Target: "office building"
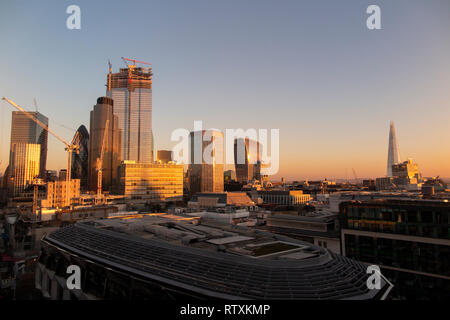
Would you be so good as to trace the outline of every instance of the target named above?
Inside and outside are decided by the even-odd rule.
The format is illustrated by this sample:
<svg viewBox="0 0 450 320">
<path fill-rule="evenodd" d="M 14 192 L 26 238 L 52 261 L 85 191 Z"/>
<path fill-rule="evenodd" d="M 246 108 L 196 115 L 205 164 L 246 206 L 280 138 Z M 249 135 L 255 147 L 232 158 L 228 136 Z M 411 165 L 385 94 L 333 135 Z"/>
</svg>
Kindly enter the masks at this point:
<svg viewBox="0 0 450 320">
<path fill-rule="evenodd" d="M 273 211 L 264 215 L 266 224 L 258 228 L 311 243 L 330 250 L 337 254 L 341 254 L 340 241 L 340 231 L 339 226 L 338 213 L 331 212 L 330 210 L 324 210 L 309 212 L 300 212 L 297 210 L 290 211 Z"/>
<path fill-rule="evenodd" d="M 191 194 L 199 192 L 224 192 L 224 170 L 223 133 L 215 130 L 203 130 L 203 131 L 190 132 L 190 154 L 189 177 L 190 186 L 189 190 Z"/>
<path fill-rule="evenodd" d="M 245 208 L 251 210 L 255 210 L 256 206 L 255 202 L 244 192 L 224 192 L 218 193 L 206 192 L 204 193 L 197 193 L 192 197 L 188 203 L 188 207 L 193 208 L 223 208 L 228 207 L 241 208 Z"/>
<path fill-rule="evenodd" d="M 79 153 L 73 152 L 72 156 L 71 179 L 80 179 L 80 186 L 81 190 L 87 190 L 88 186 L 88 166 L 89 160 L 88 156 L 89 142 L 89 134 L 85 126 L 81 125 L 78 129 L 74 137 L 79 146 Z"/>
<path fill-rule="evenodd" d="M 398 146 L 396 135 L 394 122 L 391 121 L 390 125 L 389 140 L 388 152 L 387 169 L 387 177 L 392 177 L 392 165 L 396 164 L 400 162 L 401 162 L 399 149 Z"/>
<path fill-rule="evenodd" d="M 137 67 L 129 64 L 128 68 L 121 68 L 118 73 L 109 73 L 107 79 L 107 96 L 114 100 L 113 114 L 118 117 L 118 127 L 121 133 L 121 137 L 120 156 L 121 160 L 131 160 L 143 163 L 153 163 L 152 120 L 152 69 Z"/>
<path fill-rule="evenodd" d="M 10 160 L 10 167 L 8 181 L 10 194 L 14 196 L 17 195 L 24 190 L 26 186 L 32 182 L 34 178 L 38 177 L 40 172 L 41 144 L 19 143 L 13 143 L 11 147 Z"/>
<path fill-rule="evenodd" d="M 382 272 L 394 285 L 393 296 L 399 299 L 429 299 L 436 300 L 448 298 L 450 287 L 450 204 L 446 201 L 428 200 L 381 199 L 365 201 L 352 201 L 341 203 L 340 208 L 341 220 L 341 238 L 343 254 L 348 257 L 365 263 L 379 265 Z"/>
<path fill-rule="evenodd" d="M 10 151 L 13 149 L 13 144 L 17 143 L 32 144 L 40 144 L 39 173 L 39 177 L 44 179 L 45 177 L 47 155 L 48 133 L 46 130 L 26 116 L 25 112 L 17 111 L 13 111 L 12 114 L 11 130 Z M 27 113 L 48 126 L 48 118 L 38 112 L 27 112 Z"/>
<path fill-rule="evenodd" d="M 238 182 L 246 183 L 251 180 L 255 179 L 258 180 L 261 178 L 261 169 L 262 147 L 260 143 L 250 139 L 247 138 L 243 139 L 235 139 L 234 144 L 234 156 L 235 162 L 236 178 Z"/>
<path fill-rule="evenodd" d="M 138 163 L 128 160 L 122 162 L 119 168 L 119 181 L 120 179 L 119 193 L 131 199 L 145 199 L 156 202 L 167 201 L 181 201 L 183 197 L 183 165 L 169 164 L 160 164 Z"/>
<path fill-rule="evenodd" d="M 114 102 L 111 98 L 105 97 L 100 97 L 90 114 L 90 136 L 89 141 L 88 168 L 89 174 L 88 178 L 90 191 L 97 191 L 98 166 L 102 166 L 102 190 L 110 190 L 118 183 L 118 168 L 120 164 L 120 154 L 121 136 L 119 128 L 119 121 L 118 116 L 114 114 Z M 103 162 L 100 161 L 102 151 L 103 149 Z"/>
<path fill-rule="evenodd" d="M 408 160 L 403 162 L 392 165 L 392 176 L 395 177 L 395 183 L 398 185 L 403 185 L 405 186 L 411 184 L 418 184 L 422 183 L 422 176 L 418 169 L 418 164 L 414 163 L 412 159 L 408 159 Z"/>
<path fill-rule="evenodd" d="M 264 203 L 284 205 L 290 206 L 303 204 L 308 202 L 312 200 L 312 199 L 310 194 L 303 194 L 303 190 L 258 190 L 258 196 L 263 199 Z"/>
</svg>

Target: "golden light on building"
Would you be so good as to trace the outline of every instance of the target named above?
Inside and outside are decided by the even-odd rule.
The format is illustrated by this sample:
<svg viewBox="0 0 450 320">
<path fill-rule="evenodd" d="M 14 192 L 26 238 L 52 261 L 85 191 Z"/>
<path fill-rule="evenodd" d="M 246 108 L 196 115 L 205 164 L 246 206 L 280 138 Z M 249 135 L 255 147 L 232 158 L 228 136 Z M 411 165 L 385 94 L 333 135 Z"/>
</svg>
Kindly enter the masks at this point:
<svg viewBox="0 0 450 320">
<path fill-rule="evenodd" d="M 119 168 L 120 183 L 119 192 L 127 197 L 138 197 L 143 199 L 147 199 L 155 201 L 178 201 L 182 200 L 183 194 L 183 166 L 174 164 L 139 163 L 132 161 L 123 161 Z"/>
<path fill-rule="evenodd" d="M 41 144 L 13 143 L 11 147 L 10 163 L 11 167 L 11 172 L 9 184 L 11 192 L 15 195 L 24 190 L 27 185 L 36 177 L 39 175 L 40 165 Z"/>
</svg>

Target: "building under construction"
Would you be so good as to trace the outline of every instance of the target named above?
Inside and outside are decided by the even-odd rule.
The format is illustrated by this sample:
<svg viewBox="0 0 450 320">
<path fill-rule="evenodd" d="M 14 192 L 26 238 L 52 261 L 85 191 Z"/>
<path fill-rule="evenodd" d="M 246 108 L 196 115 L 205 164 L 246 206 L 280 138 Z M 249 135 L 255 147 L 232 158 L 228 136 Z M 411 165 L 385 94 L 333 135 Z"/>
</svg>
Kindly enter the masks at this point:
<svg viewBox="0 0 450 320">
<path fill-rule="evenodd" d="M 118 125 L 121 132 L 121 145 L 120 152 L 121 160 L 133 160 L 137 162 L 148 163 L 153 161 L 152 138 L 152 71 L 151 67 L 136 67 L 137 60 L 131 60 L 136 64 L 127 66 L 129 68 L 121 68 L 118 73 L 112 73 L 111 67 L 107 79 L 107 96 L 114 100 L 114 113 L 118 118 Z"/>
</svg>

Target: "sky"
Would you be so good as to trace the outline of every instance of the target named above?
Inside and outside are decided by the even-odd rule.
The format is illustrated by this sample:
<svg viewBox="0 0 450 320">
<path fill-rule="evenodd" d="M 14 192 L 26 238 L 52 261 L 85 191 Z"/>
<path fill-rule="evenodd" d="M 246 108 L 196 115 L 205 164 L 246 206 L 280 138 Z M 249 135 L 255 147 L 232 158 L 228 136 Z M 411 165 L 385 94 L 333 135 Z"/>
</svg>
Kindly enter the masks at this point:
<svg viewBox="0 0 450 320">
<path fill-rule="evenodd" d="M 109 58 L 115 71 L 124 66 L 121 56 L 152 62 L 153 71 L 153 129 L 156 149 L 171 149 L 176 143 L 170 141 L 171 132 L 178 128 L 193 129 L 194 120 L 202 120 L 205 128 L 280 129 L 280 170 L 272 179 L 283 177 L 289 180 L 353 178 L 352 167 L 359 177 L 377 177 L 386 175 L 389 123 L 394 120 L 402 160 L 411 157 L 417 162 L 424 176 L 450 177 L 450 1 L 446 0 L 365 0 L 269 1 L 265 0 L 115 1 L 56 1 L 0 1 L 0 96 L 8 97 L 29 110 L 35 110 L 33 99 L 37 100 L 38 110 L 50 119 L 49 126 L 69 141 L 81 123 L 89 129 L 89 115 L 98 97 L 104 95 Z M 8 161 L 12 107 L 2 100 L 0 104 L 0 171 L 4 171 Z M 48 170 L 65 168 L 67 155 L 62 144 L 49 135 Z M 381 30 L 370 30 L 366 27 L 367 7 L 373 3 L 381 8 Z M 66 8 L 73 3 L 81 8 L 81 30 L 68 30 Z"/>
</svg>

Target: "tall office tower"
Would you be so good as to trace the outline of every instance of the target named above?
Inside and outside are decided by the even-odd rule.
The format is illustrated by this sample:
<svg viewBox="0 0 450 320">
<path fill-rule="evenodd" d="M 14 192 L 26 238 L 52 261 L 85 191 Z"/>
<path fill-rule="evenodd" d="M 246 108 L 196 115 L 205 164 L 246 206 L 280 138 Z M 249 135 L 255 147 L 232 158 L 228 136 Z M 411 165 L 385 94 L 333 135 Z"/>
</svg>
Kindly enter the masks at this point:
<svg viewBox="0 0 450 320">
<path fill-rule="evenodd" d="M 90 114 L 90 134 L 89 141 L 88 170 L 89 174 L 88 179 L 89 190 L 93 191 L 97 190 L 98 165 L 98 161 L 101 157 L 102 147 L 103 146 L 102 180 L 102 189 L 109 190 L 117 183 L 118 169 L 121 160 L 120 156 L 121 136 L 119 128 L 119 117 L 113 113 L 115 101 L 108 97 L 100 97 Z"/>
<path fill-rule="evenodd" d="M 244 139 L 240 138 L 234 140 L 234 158 L 235 162 L 236 178 L 238 182 L 246 183 L 251 180 L 255 179 L 259 180 L 261 175 L 260 172 L 261 168 L 262 148 L 259 142 L 246 138 Z"/>
<path fill-rule="evenodd" d="M 392 164 L 396 164 L 401 162 L 399 150 L 396 137 L 394 122 L 391 121 L 390 125 L 389 140 L 388 154 L 387 167 L 387 177 L 392 177 Z"/>
<path fill-rule="evenodd" d="M 89 138 L 89 134 L 85 126 L 81 125 L 76 132 L 76 136 L 78 141 L 79 147 L 79 153 L 73 152 L 72 154 L 72 158 L 71 179 L 80 179 L 80 188 L 83 190 L 87 190 L 88 186 L 87 182 L 88 180 L 88 158 Z"/>
<path fill-rule="evenodd" d="M 152 71 L 151 67 L 137 67 L 134 65 L 128 65 L 128 68 L 121 68 L 119 73 L 112 73 L 111 68 L 107 78 L 107 96 L 114 100 L 114 115 L 118 115 L 118 124 L 121 131 L 121 160 L 132 160 L 143 163 L 149 163 L 153 162 L 152 142 Z"/>
<path fill-rule="evenodd" d="M 156 159 L 157 162 L 160 163 L 168 163 L 172 161 L 172 151 L 170 150 L 157 150 Z"/>
<path fill-rule="evenodd" d="M 36 123 L 27 117 L 24 112 L 18 111 L 13 111 L 12 114 L 11 133 L 10 152 L 12 152 L 13 144 L 17 143 L 34 144 L 40 144 L 40 160 L 39 177 L 45 179 L 47 154 L 48 132 Z M 30 114 L 48 126 L 48 118 L 38 112 L 27 112 Z"/>
<path fill-rule="evenodd" d="M 193 194 L 197 192 L 224 192 L 224 157 L 223 146 L 224 144 L 223 133 L 219 131 L 209 130 L 190 132 L 190 156 L 189 175 L 190 193 Z"/>
<path fill-rule="evenodd" d="M 9 187 L 10 193 L 14 196 L 18 194 L 25 189 L 26 186 L 35 178 L 39 176 L 40 166 L 41 149 L 41 144 L 17 143 L 11 145 L 10 164 Z"/>
</svg>

